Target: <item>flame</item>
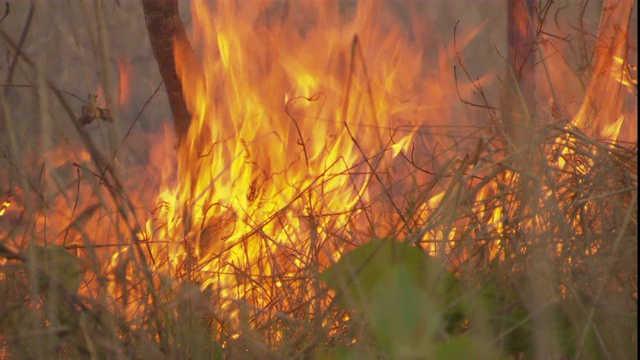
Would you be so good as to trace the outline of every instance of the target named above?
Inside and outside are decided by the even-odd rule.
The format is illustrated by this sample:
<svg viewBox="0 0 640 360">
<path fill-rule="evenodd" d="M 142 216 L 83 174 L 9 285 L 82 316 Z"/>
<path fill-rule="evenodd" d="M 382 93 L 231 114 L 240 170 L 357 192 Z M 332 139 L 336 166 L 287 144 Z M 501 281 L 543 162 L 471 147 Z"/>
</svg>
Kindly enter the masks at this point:
<svg viewBox="0 0 640 360">
<path fill-rule="evenodd" d="M 214 7 L 204 2 L 192 1 L 194 25 L 193 44 L 200 56 L 190 59 L 177 43 L 176 61 L 188 107 L 193 116 L 188 135 L 178 150 L 176 174 L 173 183 L 165 182 L 157 201 L 160 205 L 139 238 L 169 244 L 154 247 L 155 257 L 162 258 L 174 273 L 188 265 L 210 274 L 201 280 L 202 287 L 215 286 L 224 297 L 243 298 L 251 294 L 261 302 L 269 298 L 267 288 L 279 289 L 285 286 L 281 276 L 295 276 L 314 259 L 327 264 L 339 257 L 344 245 L 326 241 L 330 227 L 357 231 L 361 205 L 388 195 L 376 171 L 391 167 L 398 155 L 408 153 L 418 125 L 412 122 L 422 113 L 437 112 L 441 121 L 452 122 L 455 117 L 450 99 L 457 98 L 454 86 L 448 86 L 444 76 L 425 80 L 421 43 L 408 41 L 397 24 L 390 24 L 379 3 L 359 3 L 351 19 L 344 20 L 336 3 L 294 3 L 288 13 L 297 15 L 291 18 L 270 17 L 263 14 L 278 13 L 280 5 L 264 0 L 248 6 L 234 2 L 223 2 Z M 610 139 L 616 139 L 624 124 L 618 97 L 603 97 L 599 94 L 615 94 L 615 87 L 631 81 L 619 59 L 626 59 L 624 14 L 631 1 L 622 2 L 605 17 L 598 38 L 596 64 L 580 106 L 561 109 L 572 116 L 571 125 Z M 479 205 L 471 208 L 487 221 L 499 238 L 506 236 L 505 222 L 512 215 L 500 206 L 489 209 Z M 435 244 L 453 240 L 459 231 L 455 226 L 446 231 L 436 230 L 421 234 L 420 242 L 431 244 L 427 250 L 440 254 Z M 563 169 L 573 140 L 569 135 L 556 138 L 557 157 L 550 161 Z M 446 197 L 444 191 L 427 198 L 418 209 L 425 222 Z M 243 286 L 243 276 L 275 277 L 271 285 L 259 288 Z M 439 68 L 444 75 L 453 60 L 451 48 L 440 44 Z M 475 203 L 482 204 L 484 198 L 499 196 L 498 184 L 490 183 L 478 193 Z M 551 58 L 551 77 L 567 77 L 567 64 Z M 489 257 L 503 256 L 498 238 Z M 518 182 L 519 175 L 508 171 L 503 177 L 506 182 Z M 553 89 L 542 87 L 541 91 L 546 98 L 556 99 Z M 464 47 L 482 27 L 476 28 L 461 42 Z M 601 123 L 600 119 L 610 119 L 613 110 L 617 112 L 615 124 Z M 586 174 L 591 164 L 579 164 L 576 169 Z M 473 91 L 471 84 L 460 84 L 462 93 Z M 532 228 L 539 219 L 532 217 L 524 228 Z M 489 84 L 490 75 L 477 80 L 479 85 Z M 380 224 L 381 232 L 394 231 L 392 226 Z M 570 88 L 579 79 L 569 79 Z M 567 103 L 562 99 L 554 107 Z M 312 17 L 314 26 L 306 24 Z"/>
<path fill-rule="evenodd" d="M 627 63 L 625 59 L 614 55 L 613 57 L 614 63 L 610 72 L 612 77 L 627 87 L 630 91 L 636 88 L 638 83 L 636 78 L 631 73 L 637 71 L 637 66 L 632 66 Z"/>
<path fill-rule="evenodd" d="M 607 131 L 602 129 L 610 124 L 604 123 L 605 119 L 619 119 L 623 104 L 620 94 L 620 86 L 624 84 L 626 78 L 622 59 L 627 59 L 628 46 L 627 42 L 628 36 L 627 32 L 633 1 L 625 0 L 616 2 L 605 7 L 602 14 L 597 39 L 595 55 L 595 64 L 592 71 L 592 76 L 579 112 L 573 119 L 573 125 L 584 129 L 593 135 L 604 135 Z"/>
<path fill-rule="evenodd" d="M 118 74 L 119 78 L 118 87 L 118 105 L 121 106 L 128 104 L 130 97 L 131 84 L 130 82 L 131 77 L 132 65 L 124 60 L 119 58 L 118 63 Z"/>
<path fill-rule="evenodd" d="M 8 200 L 5 199 L 0 205 L 0 216 L 3 216 L 6 210 L 11 204 Z"/>
<path fill-rule="evenodd" d="M 504 244 L 513 231 L 509 226 L 517 196 L 504 189 L 521 180 L 519 172 L 508 170 L 460 203 L 450 194 L 461 189 L 424 189 L 413 184 L 432 180 L 412 172 L 406 181 L 399 180 L 409 172 L 404 158 L 418 145 L 421 125 L 478 125 L 458 105 L 459 96 L 467 100 L 478 86 L 490 85 L 496 76 L 487 73 L 474 83 L 455 83 L 450 70 L 457 58 L 452 45 L 420 40 L 429 27 L 419 20 L 403 25 L 391 20 L 380 2 L 363 1 L 344 11 L 337 2 L 299 1 L 284 3 L 262 0 L 246 3 L 223 0 L 215 7 L 208 2 L 191 2 L 194 25 L 192 41 L 198 55 L 194 60 L 179 50 L 174 54 L 193 123 L 177 151 L 168 125 L 158 134 L 147 134 L 135 144 L 148 151 L 149 164 L 128 168 L 127 194 L 137 210 L 126 222 L 117 215 L 118 200 L 108 197 L 103 174 L 92 173 L 91 156 L 83 149 L 58 147 L 48 152 L 43 195 L 48 203 L 46 214 L 35 221 L 35 232 L 82 253 L 87 238 L 112 250 L 105 265 L 111 298 L 123 303 L 128 315 L 135 316 L 137 303 L 126 301 L 128 295 L 148 304 L 148 294 L 136 294 L 120 280 L 133 284 L 146 282 L 134 268 L 137 256 L 130 242 L 135 238 L 147 246 L 154 286 L 164 285 L 164 277 L 194 280 L 203 288 L 214 287 L 224 299 L 244 299 L 261 308 L 281 300 L 276 294 L 293 292 L 311 300 L 318 290 L 309 279 L 326 265 L 338 260 L 344 249 L 371 238 L 392 235 L 399 240 L 413 240 L 435 256 L 453 252 L 456 240 L 467 232 L 490 245 L 489 259 L 505 259 Z M 552 117 L 568 117 L 569 126 L 606 140 L 632 139 L 636 107 L 626 106 L 624 100 L 634 96 L 634 68 L 627 63 L 626 31 L 631 0 L 622 0 L 617 7 L 607 7 L 597 37 L 595 61 L 585 88 L 563 57 L 545 57 L 550 73 L 536 72 L 540 98 L 550 99 Z M 547 161 L 560 170 L 569 165 L 586 175 L 593 163 L 569 164 L 577 139 L 568 132 L 552 140 L 556 143 Z M 443 213 L 458 213 L 459 208 L 482 220 L 484 227 L 466 232 L 465 219 L 453 219 L 446 228 L 436 225 Z M 118 62 L 119 76 L 118 106 L 128 103 L 132 66 L 123 60 Z M 462 163 L 473 175 L 465 174 L 461 182 L 471 189 L 474 175 L 481 176 L 500 161 L 494 158 L 483 163 Z M 0 202 L 2 220 L 25 201 L 12 199 Z M 81 169 L 87 177 L 56 178 L 58 169 Z M 457 40 L 459 50 L 472 41 L 484 25 Z M 523 231 L 531 230 L 540 219 L 535 215 L 522 223 Z M 539 206 L 552 199 L 553 191 L 543 187 Z M 424 59 L 424 48 L 437 49 L 437 59 Z M 543 34 L 541 39 L 561 48 L 561 41 Z M 415 219 L 401 218 L 407 208 L 415 209 Z M 404 226 L 415 220 L 418 237 Z M 566 220 L 579 229 L 579 217 Z M 121 229 L 130 229 L 131 237 L 120 235 Z M 100 86 L 97 101 L 105 101 Z M 151 185 L 140 178 L 156 179 Z"/>
<path fill-rule="evenodd" d="M 573 127 L 579 129 L 588 135 L 615 142 L 622 135 L 626 141 L 637 141 L 637 125 L 626 122 L 626 130 L 624 118 L 637 118 L 637 96 L 630 86 L 636 82 L 631 75 L 632 67 L 627 63 L 628 53 L 628 36 L 629 16 L 634 1 L 624 0 L 609 3 L 603 8 L 595 44 L 595 59 L 588 85 L 583 93 L 575 93 L 575 89 L 580 89 L 579 80 L 565 63 L 558 61 L 553 62 L 551 80 L 551 84 L 566 83 L 562 90 L 567 90 L 567 94 L 573 98 L 583 99 L 577 108 L 567 107 L 571 116 L 571 121 L 567 128 Z M 563 170 L 567 163 L 566 159 L 572 155 L 571 145 L 577 140 L 570 135 L 566 134 L 556 138 L 551 162 Z M 592 164 L 576 165 L 576 170 L 586 173 Z M 621 86 L 628 88 L 629 92 L 621 92 Z M 634 106 L 629 106 L 629 100 L 633 101 Z M 545 42 L 554 42 L 546 37 Z M 555 95 L 549 88 L 548 93 Z M 617 121 L 609 123 L 613 118 Z"/>
<path fill-rule="evenodd" d="M 609 139 L 614 141 L 617 140 L 621 130 L 623 124 L 625 119 L 624 115 L 620 115 L 615 123 L 610 124 L 606 125 L 605 126 L 602 131 L 602 135 L 605 139 Z"/>
<path fill-rule="evenodd" d="M 157 258 L 164 258 L 168 268 L 176 271 L 190 264 L 200 271 L 216 275 L 202 278 L 201 287 L 214 286 L 225 297 L 246 297 L 250 292 L 261 301 L 268 301 L 267 287 L 282 288 L 285 276 L 294 276 L 314 262 L 328 264 L 339 256 L 345 245 L 326 241 L 331 229 L 357 230 L 361 207 L 373 199 L 389 196 L 378 171 L 389 168 L 400 154 L 408 151 L 417 128 L 414 119 L 428 111 L 441 111 L 444 118 L 450 112 L 444 99 L 453 98 L 456 90 L 448 74 L 454 53 L 443 47 L 439 66 L 448 70 L 436 75 L 448 81 L 424 81 L 421 44 L 407 39 L 399 27 L 384 16 L 379 3 L 359 3 L 351 20 L 341 19 L 338 3 L 290 3 L 289 13 L 297 15 L 276 25 L 263 14 L 278 11 L 278 3 L 256 2 L 248 6 L 234 2 L 220 2 L 215 9 L 205 2 L 193 1 L 191 5 L 194 18 L 193 44 L 200 55 L 198 59 L 186 58 L 184 52 L 176 51 L 176 61 L 188 107 L 193 116 L 188 134 L 178 151 L 176 181 L 161 190 L 154 218 L 165 220 L 149 221 L 141 238 L 170 242 L 166 246 L 154 248 Z M 248 288 L 241 286 L 247 274 L 259 274 L 263 279 L 279 275 L 272 285 Z M 315 27 L 309 27 L 306 20 L 314 18 Z M 469 43 L 478 29 L 462 41 Z M 455 231 L 442 236 L 454 238 Z M 463 94 L 470 89 L 461 84 Z"/>
</svg>

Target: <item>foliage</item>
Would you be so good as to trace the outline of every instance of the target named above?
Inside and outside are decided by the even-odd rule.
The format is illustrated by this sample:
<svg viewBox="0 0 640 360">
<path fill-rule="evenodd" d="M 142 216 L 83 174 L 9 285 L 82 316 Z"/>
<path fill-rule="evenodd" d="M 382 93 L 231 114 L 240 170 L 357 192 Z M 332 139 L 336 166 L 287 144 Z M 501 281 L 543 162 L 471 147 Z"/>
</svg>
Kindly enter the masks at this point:
<svg viewBox="0 0 640 360">
<path fill-rule="evenodd" d="M 216 245 L 206 262 L 228 250 L 227 217 L 213 217 L 158 244 L 141 235 L 149 213 L 133 206 L 137 192 L 151 192 L 136 172 L 134 191 L 124 186 L 122 166 L 128 159 L 123 148 L 103 150 L 102 142 L 117 143 L 116 126 L 126 123 L 118 111 L 113 111 L 113 123 L 99 124 L 114 133 L 99 139 L 80 123 L 74 110 L 93 106 L 71 106 L 67 95 L 41 72 L 41 64 L 25 55 L 29 20 L 18 44 L 0 28 L 1 40 L 14 55 L 10 69 L 26 77 L 33 104 L 16 106 L 4 88 L 0 98 L 0 357 L 23 359 L 46 358 L 299 359 L 402 359 L 525 358 L 611 359 L 637 358 L 637 143 L 608 142 L 586 133 L 557 114 L 567 109 L 539 109 L 556 120 L 531 132 L 528 146 L 517 147 L 498 128 L 492 107 L 486 105 L 486 122 L 464 135 L 445 134 L 431 147 L 434 129 L 420 129 L 415 145 L 430 152 L 405 152 L 394 144 L 369 157 L 353 169 L 327 177 L 349 177 L 361 170 L 380 193 L 361 199 L 346 218 L 354 223 L 337 222 L 320 200 L 325 191 L 337 191 L 316 178 L 309 187 L 294 188 L 297 204 L 276 211 L 264 224 L 300 219 L 301 232 L 276 245 L 282 253 L 263 252 L 264 263 L 272 267 L 238 268 L 232 275 L 246 292 L 204 284 L 220 274 L 203 271 L 196 254 L 207 241 Z M 36 154 L 37 165 L 26 150 L 41 139 L 21 120 L 26 107 L 40 110 L 42 128 L 48 131 L 65 122 L 83 146 L 83 161 L 69 158 L 56 165 Z M 226 215 L 250 223 L 253 231 L 241 240 L 260 244 L 272 241 L 247 213 Z M 591 39 L 582 28 L 584 63 L 591 64 Z M 400 155 L 386 170 L 378 160 L 391 151 Z M 247 196 L 260 204 L 260 181 L 253 182 Z M 62 201 L 72 210 L 69 217 L 53 217 Z M 96 42 L 92 47 L 108 65 L 105 44 Z M 109 235 L 105 244 L 95 240 L 96 227 Z M 151 256 L 154 245 L 166 250 L 166 258 Z M 312 244 L 310 254 L 301 254 L 296 244 Z M 173 251 L 196 249 L 180 260 Z M 365 229 L 353 224 L 360 221 L 371 226 Z M 97 12 L 95 25 L 103 25 Z M 324 269 L 337 255 L 339 260 Z M 409 169 L 403 178 L 399 169 Z"/>
<path fill-rule="evenodd" d="M 456 276 L 435 258 L 427 256 L 425 252 L 408 244 L 385 239 L 369 242 L 343 255 L 339 262 L 326 270 L 319 276 L 337 293 L 341 304 L 363 315 L 385 357 L 396 359 L 433 358 L 446 359 L 462 359 L 473 353 L 479 358 L 496 359 L 501 357 L 498 351 L 470 336 L 455 334 L 454 330 L 461 328 L 464 318 L 462 314 L 463 290 Z M 346 351 L 337 358 L 355 358 L 354 353 Z"/>
</svg>

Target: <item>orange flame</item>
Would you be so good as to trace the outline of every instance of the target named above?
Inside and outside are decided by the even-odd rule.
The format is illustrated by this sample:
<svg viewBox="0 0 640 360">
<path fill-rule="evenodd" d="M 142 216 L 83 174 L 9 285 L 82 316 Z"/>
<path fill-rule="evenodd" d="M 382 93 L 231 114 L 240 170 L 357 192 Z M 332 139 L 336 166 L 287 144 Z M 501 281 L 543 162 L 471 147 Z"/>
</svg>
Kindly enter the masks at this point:
<svg viewBox="0 0 640 360">
<path fill-rule="evenodd" d="M 610 135 L 617 135 L 608 130 L 602 130 L 610 124 L 604 123 L 607 119 L 616 119 L 621 122 L 620 115 L 624 111 L 621 90 L 626 81 L 631 81 L 626 77 L 622 59 L 626 59 L 628 50 L 628 35 L 627 31 L 633 4 L 632 0 L 614 1 L 607 1 L 602 14 L 597 39 L 595 55 L 595 64 L 593 68 L 591 80 L 585 94 L 585 98 L 579 111 L 573 120 L 574 125 L 587 130 L 588 134 L 605 136 Z"/>
<path fill-rule="evenodd" d="M 440 77 L 425 79 L 421 43 L 408 41 L 398 25 L 389 23 L 378 3 L 359 3 L 351 19 L 342 20 L 337 3 L 290 3 L 289 18 L 271 15 L 283 10 L 268 0 L 245 5 L 223 1 L 214 9 L 204 2 L 192 1 L 194 24 L 193 43 L 201 55 L 196 59 L 187 59 L 182 51 L 176 53 L 177 68 L 185 90 L 184 95 L 193 118 L 186 140 L 178 150 L 176 174 L 169 174 L 174 167 L 165 167 L 164 179 L 177 178 L 175 183 L 166 183 L 158 198 L 158 209 L 139 237 L 168 245 L 154 247 L 155 257 L 162 258 L 172 272 L 190 266 L 213 275 L 202 278 L 202 286 L 215 285 L 223 296 L 240 297 L 265 290 L 241 287 L 241 274 L 292 275 L 312 262 L 307 257 L 311 253 L 324 264 L 336 259 L 344 245 L 326 242 L 328 228 L 355 230 L 360 205 L 387 194 L 376 170 L 390 168 L 396 156 L 409 150 L 417 124 L 411 122 L 422 114 L 437 111 L 441 122 L 453 123 L 452 100 L 458 98 L 448 72 L 453 59 L 451 49 L 442 45 L 439 63 Z M 614 140 L 624 123 L 615 89 L 625 82 L 601 74 L 619 74 L 620 62 L 626 55 L 624 27 L 631 1 L 624 1 L 612 9 L 599 33 L 596 66 L 579 108 L 572 115 L 572 124 Z M 490 210 L 474 206 L 502 235 L 507 215 L 500 206 Z M 443 199 L 444 192 L 427 199 L 418 209 L 428 217 Z M 446 233 L 424 233 L 420 241 L 455 238 L 455 226 Z M 499 191 L 492 183 L 478 195 L 477 202 Z M 560 153 L 567 155 L 567 138 L 557 138 Z M 567 76 L 560 62 L 550 76 Z M 619 119 L 615 124 L 601 124 L 599 119 Z M 273 288 L 282 288 L 283 282 L 275 278 Z M 515 181 L 517 175 L 508 173 L 506 181 Z M 490 257 L 499 256 L 499 242 Z M 552 97 L 552 91 L 543 87 L 544 96 Z M 556 165 L 562 167 L 564 159 L 560 155 Z M 308 19 L 314 19 L 315 26 L 308 26 Z M 469 43 L 473 34 L 462 41 Z"/>
<path fill-rule="evenodd" d="M 297 14 L 274 26 L 267 14 L 277 12 L 279 4 L 263 1 L 246 6 L 233 2 L 222 2 L 213 10 L 206 2 L 192 1 L 192 11 L 195 25 L 193 43 L 202 55 L 199 59 L 186 59 L 179 50 L 176 54 L 177 71 L 183 82 L 184 94 L 193 117 L 187 138 L 178 150 L 177 183 L 164 188 L 158 198 L 160 207 L 154 217 L 165 222 L 148 221 L 143 239 L 169 240 L 168 246 L 154 248 L 158 257 L 166 259 L 169 269 L 183 269 L 186 264 L 195 264 L 199 270 L 214 274 L 202 280 L 202 286 L 215 285 L 223 296 L 241 297 L 247 295 L 239 274 L 259 274 L 263 277 L 292 275 L 311 265 L 310 255 L 324 265 L 335 259 L 345 245 L 325 241 L 330 229 L 356 230 L 359 207 L 375 198 L 388 195 L 378 172 L 390 167 L 395 157 L 408 151 L 416 126 L 411 122 L 422 114 L 440 110 L 445 118 L 450 112 L 444 99 L 457 97 L 450 74 L 453 52 L 444 50 L 440 60 L 441 78 L 424 80 L 421 44 L 409 41 L 398 26 L 387 19 L 378 3 L 360 3 L 352 19 L 343 23 L 337 3 L 291 3 L 288 14 Z M 274 288 L 283 287 L 282 281 L 274 280 Z M 312 18 L 317 26 L 309 27 L 307 21 Z M 254 287 L 251 292 L 267 291 Z"/>
<path fill-rule="evenodd" d="M 188 60 L 179 50 L 175 55 L 192 121 L 188 136 L 175 154 L 168 126 L 162 134 L 148 134 L 150 167 L 160 174 L 158 197 L 136 174 L 128 192 L 136 206 L 157 201 L 150 220 L 138 227 L 126 223 L 148 247 L 154 274 L 192 276 L 204 287 L 217 287 L 223 298 L 253 298 L 255 306 L 269 303 L 274 293 L 291 291 L 287 281 L 311 275 L 338 258 L 344 249 L 366 239 L 393 234 L 396 239 L 412 236 L 403 229 L 402 213 L 408 200 L 398 199 L 410 192 L 398 179 L 405 173 L 397 159 L 418 145 L 418 126 L 435 123 L 460 126 L 474 123 L 459 110 L 458 96 L 465 98 L 475 90 L 471 84 L 455 84 L 450 71 L 456 60 L 452 46 L 437 43 L 438 58 L 428 64 L 422 56 L 426 44 L 406 34 L 426 31 L 427 26 L 417 20 L 404 28 L 389 18 L 381 3 L 362 1 L 355 8 L 343 10 L 337 2 L 289 2 L 285 3 L 261 0 L 243 4 L 225 0 L 213 8 L 206 2 L 192 1 L 195 28 L 192 40 L 200 56 Z M 626 60 L 626 27 L 631 1 L 622 0 L 617 7 L 608 7 L 598 35 L 597 56 L 586 90 L 582 90 L 567 64 L 549 57 L 551 83 L 578 89 L 572 93 L 574 105 L 562 97 L 556 104 L 572 121 L 572 125 L 612 141 L 624 135 L 637 108 L 626 109 L 619 95 L 621 86 L 630 91 L 637 83 Z M 63 179 L 74 186 L 74 193 L 57 190 L 47 193 L 55 199 L 47 210 L 57 221 L 38 218 L 35 232 L 51 234 L 64 245 L 74 245 L 92 237 L 118 249 L 108 265 L 112 298 L 127 293 L 116 286 L 119 275 L 134 283 L 136 272 L 131 268 L 136 256 L 124 238 L 111 243 L 113 228 L 124 222 L 108 210 L 117 208 L 113 199 L 99 196 L 103 185 L 99 173 L 90 180 Z M 497 198 L 502 192 L 497 181 L 489 183 L 468 201 L 470 210 L 487 222 L 493 237 L 489 259 L 504 256 L 500 248 L 508 230 L 509 208 L 484 206 L 486 199 Z M 451 249 L 449 243 L 465 231 L 455 226 L 431 229 L 415 238 L 433 254 L 443 254 Z M 440 189 L 419 198 L 415 207 L 420 226 L 448 205 L 447 193 Z M 82 167 L 92 159 L 87 152 L 59 148 L 48 153 L 50 172 L 75 160 Z M 122 106 L 129 100 L 130 65 L 120 60 L 118 104 Z M 556 142 L 559 154 L 567 156 L 572 137 L 559 137 Z M 310 281 L 299 290 L 310 300 L 316 292 Z M 13 210 L 15 201 L 0 202 L 0 216 Z M 466 46 L 483 27 L 458 40 L 459 48 Z M 518 173 L 506 171 L 500 181 L 515 184 Z M 542 98 L 554 98 L 552 89 L 540 87 Z M 564 156 L 549 160 L 557 167 L 565 167 Z M 486 75 L 475 83 L 485 86 L 493 77 Z M 100 86 L 98 101 L 105 101 Z M 97 220 L 88 222 L 95 211 Z M 586 163 L 579 171 L 589 171 Z M 147 167 L 139 173 L 151 174 Z"/>
<path fill-rule="evenodd" d="M 121 106 L 128 104 L 130 97 L 130 89 L 131 87 L 130 80 L 132 68 L 131 64 L 127 63 L 122 59 L 118 59 L 118 73 L 119 77 L 118 88 L 118 105 Z"/>
</svg>

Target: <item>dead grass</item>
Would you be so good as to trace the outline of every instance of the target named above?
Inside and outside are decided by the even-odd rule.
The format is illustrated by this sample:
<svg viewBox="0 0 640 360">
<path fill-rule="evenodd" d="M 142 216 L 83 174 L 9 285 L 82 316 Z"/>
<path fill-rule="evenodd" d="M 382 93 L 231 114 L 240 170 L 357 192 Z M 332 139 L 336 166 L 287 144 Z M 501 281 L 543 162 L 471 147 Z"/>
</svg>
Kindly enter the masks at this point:
<svg viewBox="0 0 640 360">
<path fill-rule="evenodd" d="M 375 197 L 358 203 L 345 226 L 337 226 L 321 205 L 307 200 L 322 184 L 303 189 L 296 200 L 309 228 L 290 239 L 313 244 L 306 253 L 291 245 L 257 260 L 275 269 L 270 276 L 238 267 L 234 273 L 245 295 L 230 302 L 214 287 L 201 289 L 202 280 L 217 274 L 205 273 L 197 259 L 189 259 L 167 273 L 157 273 L 168 259 L 151 255 L 149 241 L 137 237 L 149 213 L 132 205 L 155 200 L 142 197 L 144 182 L 130 188 L 117 134 L 124 134 L 122 114 L 114 113 L 116 125 L 98 124 L 105 131 L 97 136 L 78 124 L 76 107 L 43 70 L 42 60 L 23 54 L 23 46 L 3 30 L 2 37 L 19 59 L 19 69 L 29 81 L 30 95 L 40 107 L 37 116 L 44 136 L 30 138 L 27 131 L 18 125 L 17 112 L 6 90 L 0 96 L 2 111 L 0 201 L 5 196 L 11 204 L 0 220 L 0 336 L 2 358 L 341 358 L 341 350 L 353 349 L 364 358 L 384 357 L 365 319 L 341 307 L 317 276 L 328 263 L 324 249 L 340 244 L 345 250 L 382 236 L 415 243 L 443 261 L 458 275 L 467 291 L 458 300 L 467 304 L 468 323 L 460 330 L 514 358 L 635 358 L 637 354 L 637 143 L 612 143 L 595 139 L 562 121 L 539 127 L 528 146 L 516 149 L 506 146 L 504 134 L 479 126 L 462 136 L 440 137 L 447 146 L 429 148 L 430 153 L 407 153 L 387 170 L 374 167 L 377 154 L 337 177 L 365 171 L 376 174 Z M 58 163 L 25 149 L 26 141 L 40 142 L 43 151 L 66 146 L 78 157 Z M 79 285 L 68 258 L 57 254 L 41 255 L 32 244 L 50 244 L 52 240 L 78 257 Z M 213 238 L 225 232 L 225 219 L 216 219 L 199 231 Z M 110 67 L 104 38 L 95 34 L 93 47 L 105 67 Z M 76 142 L 49 138 L 62 128 L 74 130 Z M 242 240 L 270 241 L 258 226 Z M 431 141 L 437 128 L 424 127 L 415 139 Z M 94 241 L 96 229 L 109 233 L 109 243 Z M 429 207 L 419 206 L 444 191 L 443 199 Z M 109 267 L 105 265 L 115 251 L 121 254 Z M 276 212 L 268 221 L 283 221 Z M 323 238 L 313 231 L 322 224 Z M 88 157 L 79 156 L 79 146 L 88 153 Z M 557 166 L 560 157 L 567 165 Z"/>
</svg>

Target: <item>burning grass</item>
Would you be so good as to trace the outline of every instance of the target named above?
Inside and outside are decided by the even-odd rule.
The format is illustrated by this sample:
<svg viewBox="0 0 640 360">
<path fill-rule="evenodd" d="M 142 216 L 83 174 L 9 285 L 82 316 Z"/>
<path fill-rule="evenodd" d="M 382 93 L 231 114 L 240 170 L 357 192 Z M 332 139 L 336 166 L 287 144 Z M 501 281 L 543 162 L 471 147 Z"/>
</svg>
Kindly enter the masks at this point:
<svg viewBox="0 0 640 360">
<path fill-rule="evenodd" d="M 47 109 L 61 108 L 81 140 L 65 145 L 42 141 L 43 156 L 23 151 L 6 96 L 1 97 L 6 131 L 3 163 L 9 175 L 0 179 L 0 266 L 0 336 L 3 356 L 10 358 L 110 358 L 458 358 L 462 356 L 528 358 L 634 358 L 637 351 L 637 142 L 617 140 L 623 124 L 615 111 L 602 111 L 603 99 L 589 101 L 612 82 L 609 72 L 594 71 L 582 107 L 556 109 L 547 125 L 536 125 L 523 141 L 504 131 L 478 80 L 453 87 L 452 62 L 468 74 L 460 53 L 471 37 L 441 48 L 440 72 L 425 84 L 415 80 L 425 73 L 411 56 L 418 46 L 394 31 L 384 42 L 371 46 L 390 24 L 372 9 L 358 7 L 351 23 L 360 37 L 334 37 L 337 18 L 325 17 L 331 6 L 310 13 L 331 24 L 325 29 L 307 29 L 294 18 L 291 33 L 270 32 L 269 19 L 278 17 L 279 7 L 249 8 L 222 6 L 214 12 L 199 3 L 194 41 L 203 48 L 199 66 L 178 65 L 193 120 L 186 142 L 174 150 L 170 132 L 149 137 L 149 162 L 128 163 L 115 130 L 123 120 L 117 110 L 110 115 L 103 144 L 89 134 L 62 92 L 39 71 L 39 64 L 19 52 L 21 46 L 2 34 L 34 76 L 34 93 L 40 104 L 43 133 L 55 131 L 50 124 L 63 121 Z M 451 124 L 449 134 L 438 134 L 420 118 L 437 109 L 453 124 L 452 109 L 441 100 L 467 98 L 474 90 L 484 95 L 482 108 L 490 126 L 476 125 L 462 135 L 452 134 L 463 127 Z M 618 100 L 635 97 L 633 75 L 622 67 L 614 104 L 608 104 L 629 117 L 638 109 L 619 110 Z M 262 42 L 245 48 L 228 45 L 248 43 L 259 26 L 266 26 Z M 156 175 L 162 183 L 134 181 L 140 173 Z M 318 44 L 331 44 L 325 55 L 312 52 Z M 412 91 L 429 93 L 436 99 L 411 98 Z M 81 110 L 104 108 L 93 100 Z M 234 16 L 256 20 L 235 23 Z M 21 165 L 37 162 L 39 171 Z M 285 35 L 290 48 L 277 48 L 283 41 Z M 543 78 L 556 79 L 552 68 Z M 324 67 L 314 66 L 323 55 Z M 398 56 L 387 58 L 380 49 Z"/>
</svg>

